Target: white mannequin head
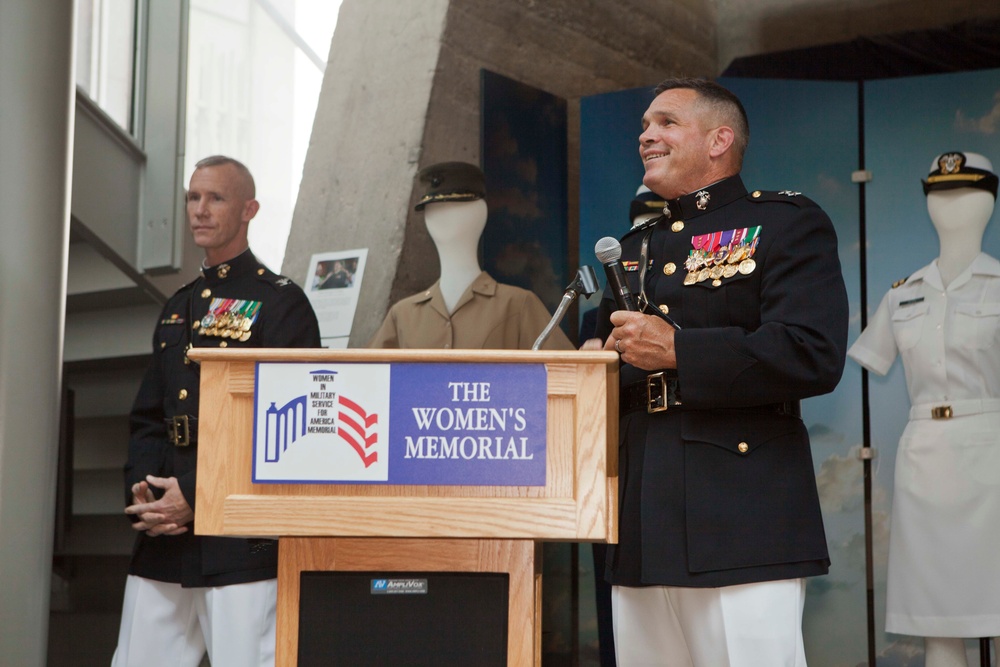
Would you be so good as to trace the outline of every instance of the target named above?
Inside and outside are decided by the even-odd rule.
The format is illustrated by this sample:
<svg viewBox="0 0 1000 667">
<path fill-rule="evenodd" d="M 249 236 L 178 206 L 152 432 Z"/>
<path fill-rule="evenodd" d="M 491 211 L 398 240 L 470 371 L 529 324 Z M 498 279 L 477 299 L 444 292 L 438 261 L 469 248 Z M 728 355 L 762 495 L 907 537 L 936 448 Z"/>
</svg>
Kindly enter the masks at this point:
<svg viewBox="0 0 1000 667">
<path fill-rule="evenodd" d="M 420 170 L 417 176 L 420 197 L 414 209 L 423 212 L 427 230 L 438 251 L 441 269 L 439 285 L 448 313 L 453 312 L 462 296 L 481 272 L 478 257 L 479 241 L 487 220 L 485 177 L 478 166 L 469 163 L 452 161 L 433 164 Z"/>
<path fill-rule="evenodd" d="M 471 284 L 482 271 L 478 258 L 478 245 L 488 217 L 488 209 L 485 200 L 479 199 L 470 201 L 452 201 L 427 204 L 424 208 L 425 224 L 438 252 L 441 269 L 439 286 L 448 311 L 453 312 L 459 300 Z"/>
<path fill-rule="evenodd" d="M 486 223 L 488 212 L 486 202 L 481 200 L 432 203 L 425 206 L 424 217 L 429 234 L 441 253 L 441 245 L 450 246 L 456 244 L 468 245 L 470 243 L 476 247 Z"/>
<path fill-rule="evenodd" d="M 932 222 L 939 235 L 948 234 L 970 234 L 981 239 L 984 231 L 994 211 L 995 201 L 992 195 L 987 191 L 974 188 L 957 188 L 957 189 L 933 191 L 927 194 L 927 209 Z"/>
<path fill-rule="evenodd" d="M 967 268 L 980 253 L 983 234 L 994 210 L 997 178 L 992 171 L 992 163 L 981 154 L 953 151 L 937 156 L 932 163 L 929 175 L 923 183 L 927 201 L 927 210 L 940 239 L 940 252 L 937 262 L 942 281 L 946 287 Z"/>
</svg>

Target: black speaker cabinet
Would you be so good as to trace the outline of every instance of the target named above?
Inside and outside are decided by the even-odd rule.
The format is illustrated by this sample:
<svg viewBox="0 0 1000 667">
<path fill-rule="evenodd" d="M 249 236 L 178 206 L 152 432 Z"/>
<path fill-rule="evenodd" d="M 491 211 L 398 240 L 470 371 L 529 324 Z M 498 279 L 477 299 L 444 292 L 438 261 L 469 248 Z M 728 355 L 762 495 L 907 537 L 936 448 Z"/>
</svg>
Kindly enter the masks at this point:
<svg viewBox="0 0 1000 667">
<path fill-rule="evenodd" d="M 509 578 L 507 573 L 379 572 L 303 571 L 300 580 L 298 666 L 403 667 L 507 667 L 508 602 Z"/>
</svg>

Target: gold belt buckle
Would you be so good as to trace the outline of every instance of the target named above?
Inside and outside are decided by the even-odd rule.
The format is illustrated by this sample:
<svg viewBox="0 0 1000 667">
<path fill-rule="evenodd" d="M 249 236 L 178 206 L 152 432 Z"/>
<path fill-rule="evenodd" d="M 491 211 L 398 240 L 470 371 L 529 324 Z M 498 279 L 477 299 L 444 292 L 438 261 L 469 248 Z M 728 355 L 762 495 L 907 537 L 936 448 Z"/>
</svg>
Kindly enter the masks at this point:
<svg viewBox="0 0 1000 667">
<path fill-rule="evenodd" d="M 953 415 L 951 406 L 941 406 L 932 408 L 931 413 L 931 417 L 936 420 L 941 419 L 950 419 Z"/>
<path fill-rule="evenodd" d="M 173 416 L 167 424 L 168 440 L 174 445 L 180 447 L 185 447 L 190 445 L 190 432 L 188 415 Z"/>
<path fill-rule="evenodd" d="M 652 414 L 668 410 L 668 402 L 666 382 L 663 371 L 657 373 L 649 374 L 646 379 L 647 401 L 647 413 Z M 654 389 L 658 386 L 659 390 L 659 397 L 654 396 Z"/>
</svg>

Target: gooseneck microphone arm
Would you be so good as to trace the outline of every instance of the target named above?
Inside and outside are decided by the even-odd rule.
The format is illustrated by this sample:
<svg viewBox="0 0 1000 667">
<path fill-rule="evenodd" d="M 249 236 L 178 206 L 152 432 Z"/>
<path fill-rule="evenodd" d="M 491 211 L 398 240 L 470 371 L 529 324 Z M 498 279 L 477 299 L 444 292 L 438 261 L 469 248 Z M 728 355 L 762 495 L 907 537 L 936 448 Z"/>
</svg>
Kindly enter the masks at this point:
<svg viewBox="0 0 1000 667">
<path fill-rule="evenodd" d="M 555 328 L 561 321 L 572 302 L 581 295 L 588 297 L 598 290 L 599 286 L 595 272 L 589 265 L 584 265 L 578 269 L 575 279 L 566 289 L 560 303 L 552 317 L 532 346 L 533 351 L 539 350 Z"/>
</svg>

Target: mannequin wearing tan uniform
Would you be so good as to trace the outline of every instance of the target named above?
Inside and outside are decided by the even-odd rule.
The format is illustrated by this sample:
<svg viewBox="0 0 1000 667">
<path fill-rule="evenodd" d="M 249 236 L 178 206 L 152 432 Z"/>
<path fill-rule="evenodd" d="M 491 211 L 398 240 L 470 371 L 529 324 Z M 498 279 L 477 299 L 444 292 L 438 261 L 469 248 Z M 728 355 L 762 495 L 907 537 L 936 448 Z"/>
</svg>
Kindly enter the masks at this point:
<svg viewBox="0 0 1000 667">
<path fill-rule="evenodd" d="M 437 249 L 441 267 L 441 278 L 428 289 L 400 301 L 392 307 L 368 346 L 373 348 L 470 349 L 529 349 L 548 322 L 551 315 L 535 294 L 515 286 L 500 284 L 480 268 L 478 257 L 478 244 L 489 214 L 481 174 L 477 167 L 463 163 L 443 163 L 423 169 L 418 177 L 426 192 L 417 206 L 417 210 L 423 210 L 428 231 Z M 556 329 L 544 345 L 544 349 L 573 349 L 562 330 Z"/>
<path fill-rule="evenodd" d="M 995 479 L 1000 473 L 1000 438 L 995 434 L 1000 421 L 1000 362 L 997 319 L 1000 309 L 1000 263 L 981 252 L 982 236 L 994 209 L 995 195 L 979 181 L 965 188 L 960 170 L 947 189 L 933 189 L 933 170 L 927 186 L 927 209 L 940 240 L 940 256 L 888 293 L 860 338 L 847 354 L 870 370 L 884 376 L 900 352 L 912 405 L 909 423 L 901 438 L 897 456 L 889 551 L 886 631 L 925 637 L 926 667 L 967 667 L 964 638 L 996 635 L 1000 630 L 1000 589 L 995 576 L 995 554 L 1000 545 L 994 526 L 1000 517 L 1000 496 Z M 982 158 L 984 171 L 993 168 L 983 157 L 965 153 L 971 161 Z M 933 406 L 949 406 L 949 416 L 934 411 Z"/>
</svg>

